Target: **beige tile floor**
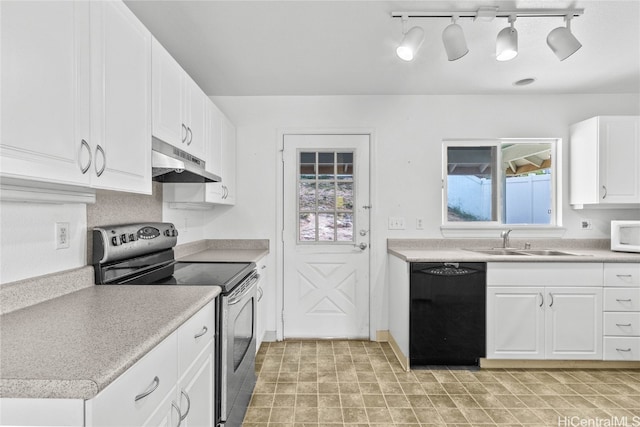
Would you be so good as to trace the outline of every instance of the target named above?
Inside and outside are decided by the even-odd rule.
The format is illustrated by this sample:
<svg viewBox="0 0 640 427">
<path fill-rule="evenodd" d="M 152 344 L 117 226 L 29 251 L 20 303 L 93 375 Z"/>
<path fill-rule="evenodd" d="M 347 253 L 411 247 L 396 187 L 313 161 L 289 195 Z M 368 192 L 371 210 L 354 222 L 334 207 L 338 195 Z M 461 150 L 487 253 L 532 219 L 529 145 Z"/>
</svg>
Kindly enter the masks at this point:
<svg viewBox="0 0 640 427">
<path fill-rule="evenodd" d="M 256 359 L 258 381 L 244 421 L 243 427 L 398 426 L 474 425 L 483 426 L 557 426 L 562 427 L 585 426 L 640 426 L 640 370 L 531 369 L 451 370 L 445 369 L 402 371 L 388 344 L 364 341 L 286 341 L 262 344 Z"/>
</svg>

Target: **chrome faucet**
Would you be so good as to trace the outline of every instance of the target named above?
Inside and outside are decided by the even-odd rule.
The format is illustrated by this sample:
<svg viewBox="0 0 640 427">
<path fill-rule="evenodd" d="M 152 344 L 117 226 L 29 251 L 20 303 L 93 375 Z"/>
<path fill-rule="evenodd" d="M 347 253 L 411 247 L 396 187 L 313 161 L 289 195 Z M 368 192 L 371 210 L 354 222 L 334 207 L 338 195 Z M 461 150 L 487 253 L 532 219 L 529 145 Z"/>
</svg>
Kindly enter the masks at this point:
<svg viewBox="0 0 640 427">
<path fill-rule="evenodd" d="M 513 229 L 509 229 L 501 232 L 501 235 L 500 235 L 503 240 L 503 248 L 506 248 L 510 247 L 509 236 L 509 235 L 512 230 Z"/>
</svg>

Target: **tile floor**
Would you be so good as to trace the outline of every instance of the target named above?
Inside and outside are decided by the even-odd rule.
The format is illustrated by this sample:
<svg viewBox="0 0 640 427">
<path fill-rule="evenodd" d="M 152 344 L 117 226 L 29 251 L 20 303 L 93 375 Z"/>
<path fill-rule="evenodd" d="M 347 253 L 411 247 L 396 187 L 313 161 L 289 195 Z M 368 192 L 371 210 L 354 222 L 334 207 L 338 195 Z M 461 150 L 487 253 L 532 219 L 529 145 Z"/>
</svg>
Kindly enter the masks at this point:
<svg viewBox="0 0 640 427">
<path fill-rule="evenodd" d="M 396 426 L 441 426 L 445 425 L 512 426 L 640 426 L 640 370 L 531 369 L 451 370 L 444 369 L 403 371 L 388 344 L 364 341 L 287 341 L 263 344 L 257 356 L 256 365 L 258 380 L 243 427 Z"/>
</svg>

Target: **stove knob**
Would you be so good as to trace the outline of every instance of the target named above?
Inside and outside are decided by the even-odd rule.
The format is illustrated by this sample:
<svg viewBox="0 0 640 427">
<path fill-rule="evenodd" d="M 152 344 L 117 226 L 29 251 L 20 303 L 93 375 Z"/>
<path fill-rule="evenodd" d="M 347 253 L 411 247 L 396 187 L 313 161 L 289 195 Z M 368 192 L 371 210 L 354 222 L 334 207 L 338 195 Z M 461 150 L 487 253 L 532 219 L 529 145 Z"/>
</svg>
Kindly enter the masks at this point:
<svg viewBox="0 0 640 427">
<path fill-rule="evenodd" d="M 126 234 L 122 234 L 120 237 L 121 243 L 127 243 L 127 236 Z"/>
<path fill-rule="evenodd" d="M 164 235 L 168 237 L 171 237 L 171 230 L 167 229 L 166 231 L 165 229 Z"/>
<path fill-rule="evenodd" d="M 177 237 L 178 235 L 178 231 L 174 229 L 173 231 L 172 229 L 172 237 Z"/>
<path fill-rule="evenodd" d="M 121 244 L 120 243 L 118 236 L 113 236 L 115 237 L 112 237 L 111 241 L 113 246 L 117 246 Z"/>
<path fill-rule="evenodd" d="M 131 234 L 129 234 L 129 236 L 128 240 L 131 242 L 135 242 L 137 240 L 137 236 L 133 233 Z"/>
</svg>

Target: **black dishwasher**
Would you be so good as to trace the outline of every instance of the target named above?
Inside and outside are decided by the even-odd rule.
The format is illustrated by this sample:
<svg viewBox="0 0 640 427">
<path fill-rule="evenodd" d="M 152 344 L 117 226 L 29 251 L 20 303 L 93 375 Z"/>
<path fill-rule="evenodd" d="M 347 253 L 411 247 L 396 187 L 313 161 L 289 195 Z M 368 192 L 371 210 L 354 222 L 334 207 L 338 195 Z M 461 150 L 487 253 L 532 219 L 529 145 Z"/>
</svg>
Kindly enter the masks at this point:
<svg viewBox="0 0 640 427">
<path fill-rule="evenodd" d="M 436 365 L 478 366 L 480 357 L 485 357 L 486 349 L 485 327 L 486 305 L 486 263 L 441 262 L 439 263 L 411 263 L 410 292 L 410 367 Z"/>
</svg>

